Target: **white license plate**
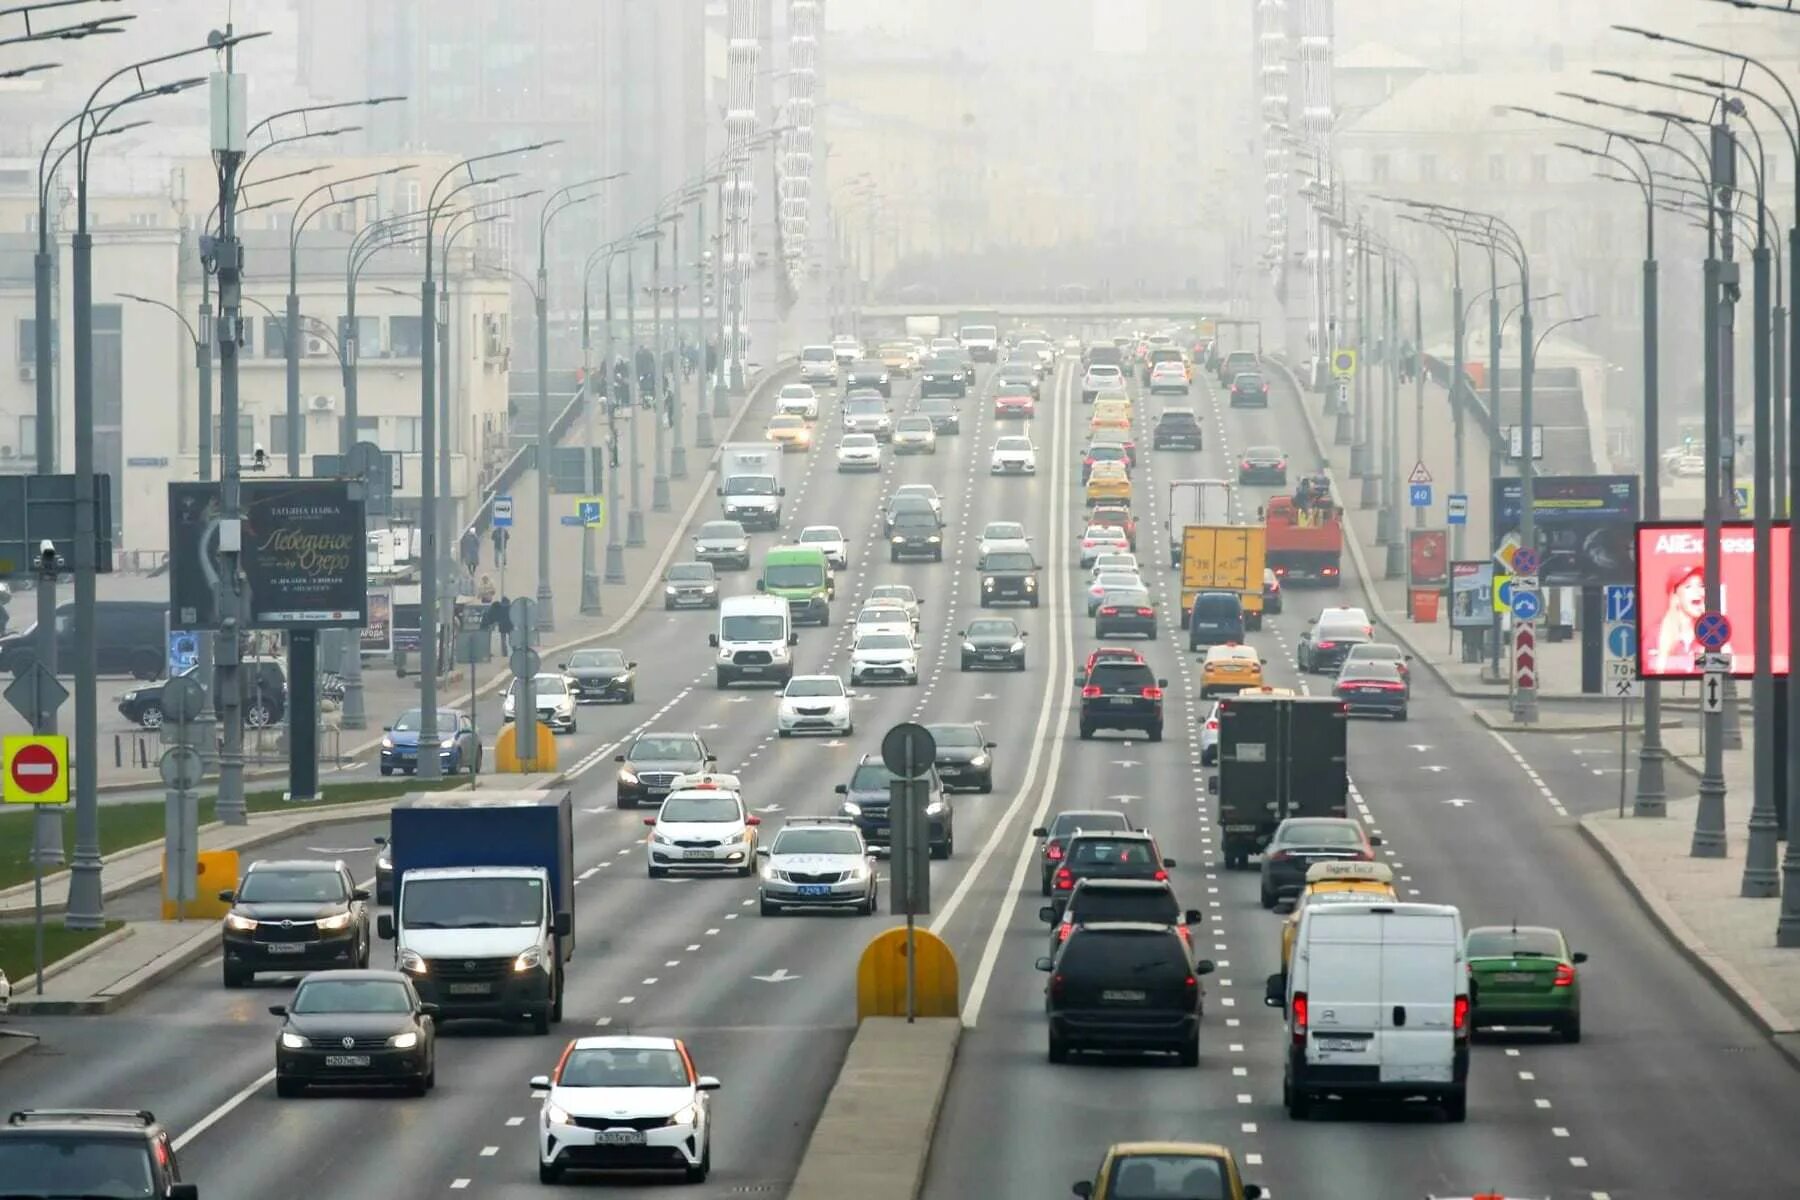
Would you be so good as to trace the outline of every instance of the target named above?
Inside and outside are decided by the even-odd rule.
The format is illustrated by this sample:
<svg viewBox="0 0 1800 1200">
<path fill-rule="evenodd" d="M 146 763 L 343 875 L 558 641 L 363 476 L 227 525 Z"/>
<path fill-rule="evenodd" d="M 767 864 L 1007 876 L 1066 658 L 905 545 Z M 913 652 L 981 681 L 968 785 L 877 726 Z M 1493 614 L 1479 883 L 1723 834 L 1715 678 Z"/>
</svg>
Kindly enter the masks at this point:
<svg viewBox="0 0 1800 1200">
<path fill-rule="evenodd" d="M 1360 1053 L 1364 1051 L 1369 1043 L 1365 1040 L 1345 1038 L 1319 1037 L 1316 1043 L 1319 1049 L 1324 1051 L 1354 1053 Z"/>
<path fill-rule="evenodd" d="M 637 1146 L 645 1144 L 646 1138 L 644 1132 L 633 1130 L 608 1130 L 599 1132 L 595 1135 L 594 1142 L 598 1145 Z"/>
<path fill-rule="evenodd" d="M 744 674 L 760 674 L 764 669 L 760 666 L 744 666 L 739 668 Z"/>
<path fill-rule="evenodd" d="M 688 849 L 683 852 L 683 859 L 710 859 L 714 857 L 713 851 L 703 849 Z"/>
<path fill-rule="evenodd" d="M 1134 703 L 1134 698 L 1128 697 L 1114 697 L 1111 702 L 1115 705 L 1129 705 Z"/>
<path fill-rule="evenodd" d="M 370 1065 L 371 1059 L 369 1055 L 328 1055 L 325 1059 L 325 1066 L 333 1068 L 365 1068 Z"/>
<path fill-rule="evenodd" d="M 493 984 L 484 982 L 477 983 L 452 983 L 448 985 L 448 992 L 452 995 L 486 995 L 491 993 Z"/>
<path fill-rule="evenodd" d="M 305 943 L 272 943 L 265 946 L 268 952 L 275 955 L 290 954 L 299 954 L 305 950 Z"/>
<path fill-rule="evenodd" d="M 1146 994 L 1143 990 L 1131 989 L 1120 989 L 1116 990 L 1102 990 L 1101 999 L 1106 1002 L 1125 1003 L 1139 1003 L 1144 1001 Z"/>
</svg>

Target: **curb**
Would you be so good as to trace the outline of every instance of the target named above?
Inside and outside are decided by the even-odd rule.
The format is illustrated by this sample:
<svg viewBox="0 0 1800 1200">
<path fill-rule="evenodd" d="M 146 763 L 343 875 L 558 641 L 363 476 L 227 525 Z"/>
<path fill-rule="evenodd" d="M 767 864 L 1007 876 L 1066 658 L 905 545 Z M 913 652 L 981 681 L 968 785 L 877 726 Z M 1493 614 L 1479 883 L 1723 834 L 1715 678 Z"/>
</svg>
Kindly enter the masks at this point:
<svg viewBox="0 0 1800 1200">
<path fill-rule="evenodd" d="M 29 1015 L 102 1015 L 111 1013 L 145 991 L 217 950 L 219 946 L 219 932 L 215 922 L 207 921 L 190 938 L 118 981 L 115 990 L 87 999 L 38 1001 L 32 998 L 14 1001 L 13 1011 Z"/>
<path fill-rule="evenodd" d="M 1605 724 L 1590 722 L 1559 724 L 1540 724 L 1521 726 L 1484 709 L 1473 709 L 1479 723 L 1492 730 L 1508 734 L 1538 735 L 1611 734 L 1620 733 L 1620 724 L 1616 722 Z M 1626 726 L 1629 731 L 1642 733 L 1643 725 L 1640 721 Z"/>
<path fill-rule="evenodd" d="M 47 981 L 134 934 L 131 924 L 126 924 L 72 953 L 46 964 L 42 973 L 43 980 Z M 34 987 L 37 978 L 35 974 L 23 978 L 14 985 L 19 988 Z M 14 1000 L 15 1006 L 24 1001 Z"/>
<path fill-rule="evenodd" d="M 1684 957 L 1695 966 L 1727 1000 L 1757 1026 L 1796 1069 L 1800 1069 L 1800 1045 L 1790 1040 L 1800 1032 L 1728 962 L 1707 947 L 1660 895 L 1655 894 L 1636 883 L 1636 862 L 1591 815 L 1578 820 L 1578 830 L 1634 896 L 1643 910 Z"/>
</svg>

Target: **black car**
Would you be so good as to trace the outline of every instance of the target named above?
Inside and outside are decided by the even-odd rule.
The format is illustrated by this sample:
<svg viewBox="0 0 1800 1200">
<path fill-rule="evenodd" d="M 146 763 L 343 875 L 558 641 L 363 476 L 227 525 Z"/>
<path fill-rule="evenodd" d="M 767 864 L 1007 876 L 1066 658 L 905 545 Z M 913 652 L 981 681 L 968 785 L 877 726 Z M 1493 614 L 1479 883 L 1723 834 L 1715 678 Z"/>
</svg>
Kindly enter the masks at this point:
<svg viewBox="0 0 1800 1200">
<path fill-rule="evenodd" d="M 1269 385 L 1259 373 L 1251 372 L 1240 372 L 1232 378 L 1229 402 L 1231 407 L 1253 406 L 1267 408 L 1269 404 Z"/>
<path fill-rule="evenodd" d="M 1087 878 L 1165 880 L 1175 861 L 1164 857 L 1153 835 L 1146 830 L 1104 831 L 1081 830 L 1068 840 L 1061 861 L 1052 874 L 1050 896 L 1057 920 L 1077 884 Z"/>
<path fill-rule="evenodd" d="M 636 661 L 628 660 L 622 650 L 605 648 L 575 650 L 566 662 L 558 664 L 560 670 L 571 680 L 577 703 L 610 701 L 624 703 L 635 702 L 635 679 Z"/>
<path fill-rule="evenodd" d="M 617 806 L 623 809 L 634 809 L 642 802 L 660 803 L 668 794 L 676 777 L 687 774 L 700 774 L 710 769 L 717 760 L 698 733 L 648 731 L 636 736 L 624 752 L 616 755 L 614 761 L 621 764 L 617 776 Z"/>
<path fill-rule="evenodd" d="M 1025 631 L 1011 618 L 986 618 L 973 621 L 959 635 L 963 640 L 959 669 L 964 671 L 999 668 L 1023 672 L 1026 665 Z"/>
<path fill-rule="evenodd" d="M 145 1200 L 198 1200 L 197 1184 L 182 1181 L 170 1135 L 151 1112 L 145 1110 L 56 1108 L 14 1110 L 0 1129 L 0 1185 L 10 1197 L 141 1197 Z"/>
<path fill-rule="evenodd" d="M 925 516 L 941 527 L 942 521 L 940 511 L 930 498 L 922 494 L 894 495 L 888 502 L 883 514 L 883 534 L 892 534 L 895 521 L 900 515 L 911 514 Z"/>
<path fill-rule="evenodd" d="M 1040 606 L 1036 561 L 1029 550 L 995 550 L 983 557 L 979 565 L 982 583 L 980 605 L 985 608 L 999 602 L 1020 602 L 1035 608 Z"/>
<path fill-rule="evenodd" d="M 1082 688 L 1079 733 L 1083 740 L 1091 739 L 1098 730 L 1106 729 L 1144 732 L 1150 741 L 1161 741 L 1163 733 L 1163 691 L 1168 680 L 1155 677 L 1147 664 L 1122 661 L 1102 661 L 1094 664 Z"/>
<path fill-rule="evenodd" d="M 1121 921 L 1142 922 L 1175 927 L 1181 934 L 1191 956 L 1193 949 L 1193 929 L 1202 923 L 1205 915 L 1198 909 L 1182 909 L 1168 880 L 1110 879 L 1089 877 L 1078 881 L 1059 915 L 1052 904 L 1039 907 L 1039 918 L 1051 926 L 1049 952 L 1053 956 L 1079 926 L 1099 922 Z"/>
<path fill-rule="evenodd" d="M 1391 661 L 1366 661 L 1345 664 L 1334 686 L 1334 696 L 1345 703 L 1348 713 L 1370 713 L 1389 716 L 1402 722 L 1408 719 L 1408 690 L 1399 665 Z"/>
<path fill-rule="evenodd" d="M 926 557 L 942 562 L 943 552 L 941 525 L 934 514 L 922 512 L 904 511 L 894 515 L 889 524 L 890 561 L 897 562 L 906 557 Z"/>
<path fill-rule="evenodd" d="M 165 675 L 168 659 L 169 606 L 167 601 L 125 600 L 99 600 L 94 603 L 93 646 L 96 674 L 108 676 L 127 675 L 149 682 Z M 38 659 L 37 627 L 35 623 L 20 631 L 0 635 L 0 673 L 18 675 Z M 65 673 L 70 671 L 76 655 L 74 624 L 75 603 L 69 602 L 58 605 L 55 627 L 57 661 Z"/>
<path fill-rule="evenodd" d="M 435 1005 L 421 1001 L 411 981 L 401 972 L 384 970 L 318 972 L 302 979 L 289 1004 L 270 1006 L 270 1014 L 285 1018 L 276 1040 L 276 1089 L 278 1097 L 298 1097 L 307 1086 L 398 1085 L 419 1096 L 435 1085 Z"/>
<path fill-rule="evenodd" d="M 851 364 L 844 374 L 843 381 L 845 392 L 867 389 L 878 391 L 883 397 L 891 396 L 890 374 L 884 364 L 878 361 L 860 360 Z"/>
<path fill-rule="evenodd" d="M 1133 827 L 1130 818 L 1122 812 L 1106 810 L 1067 810 L 1058 814 L 1049 825 L 1035 828 L 1031 835 L 1039 840 L 1040 879 L 1041 893 L 1047 896 L 1051 892 L 1054 872 L 1064 859 L 1068 841 L 1079 832 L 1130 831 Z"/>
<path fill-rule="evenodd" d="M 245 683 L 244 721 L 247 726 L 257 728 L 278 725 L 284 717 L 287 698 L 286 670 L 279 661 L 268 659 L 244 660 L 239 674 Z M 144 728 L 157 729 L 164 723 L 163 696 L 166 680 L 126 691 L 118 697 L 116 704 L 121 715 Z M 180 673 L 189 677 L 198 671 L 196 667 Z"/>
<path fill-rule="evenodd" d="M 712 562 L 693 561 L 671 564 L 664 575 L 664 605 L 666 610 L 688 607 L 719 608 L 720 598 L 716 568 Z"/>
<path fill-rule="evenodd" d="M 1038 372 L 1034 363 L 1007 363 L 1000 367 L 996 374 L 997 382 L 1002 385 L 1013 384 L 1028 386 L 1034 399 L 1041 398 Z"/>
<path fill-rule="evenodd" d="M 1363 626 L 1340 622 L 1331 624 L 1317 622 L 1302 634 L 1296 649 L 1297 666 L 1304 673 L 1337 673 L 1352 646 L 1368 642 L 1370 638 Z"/>
<path fill-rule="evenodd" d="M 936 396 L 950 396 L 960 399 L 966 397 L 972 378 L 972 372 L 956 359 L 945 355 L 934 355 L 923 362 L 919 376 L 919 394 L 921 398 Z"/>
<path fill-rule="evenodd" d="M 960 413 L 954 403 L 941 396 L 922 397 L 915 406 L 914 412 L 930 419 L 936 433 L 940 435 L 960 433 Z"/>
<path fill-rule="evenodd" d="M 1056 956 L 1037 959 L 1037 968 L 1052 974 L 1046 989 L 1049 1062 L 1064 1063 L 1073 1050 L 1159 1050 L 1177 1053 L 1182 1066 L 1193 1067 L 1199 1064 L 1199 1025 L 1204 1006 L 1199 977 L 1215 969 L 1212 960 L 1192 961 L 1182 937 L 1173 926 L 1138 922 L 1099 922 L 1078 927 Z"/>
<path fill-rule="evenodd" d="M 1232 591 L 1209 589 L 1197 592 L 1187 617 L 1190 651 L 1198 651 L 1210 646 L 1245 641 L 1247 623 L 1240 594 Z"/>
<path fill-rule="evenodd" d="M 1240 373 L 1256 373 L 1260 367 L 1259 357 L 1256 353 L 1249 351 L 1234 351 L 1218 360 L 1218 378 L 1222 384 L 1232 380 Z"/>
<path fill-rule="evenodd" d="M 1162 409 L 1153 430 L 1152 439 L 1153 449 L 1181 449 L 1202 450 L 1204 441 L 1203 430 L 1194 409 L 1182 407 L 1173 407 Z"/>
<path fill-rule="evenodd" d="M 367 967 L 371 942 L 367 892 L 357 887 L 345 863 L 322 860 L 269 860 L 251 863 L 237 888 L 220 891 L 219 900 L 232 905 L 222 924 L 222 977 L 225 988 L 239 988 L 251 983 L 258 972 Z"/>
<path fill-rule="evenodd" d="M 835 792 L 844 798 L 840 804 L 839 815 L 852 818 L 870 847 L 891 848 L 890 785 L 897 777 L 887 769 L 880 756 L 864 754 L 848 783 L 835 785 Z M 925 811 L 929 827 L 929 852 L 933 859 L 948 859 L 954 851 L 954 811 L 946 795 L 943 784 L 934 767 L 927 777 L 928 798 Z"/>
<path fill-rule="evenodd" d="M 1240 461 L 1238 472 L 1239 484 L 1269 484 L 1285 487 L 1288 478 L 1286 456 L 1279 446 L 1264 445 L 1247 447 Z"/>
<path fill-rule="evenodd" d="M 936 747 L 934 765 L 945 791 L 968 790 L 991 794 L 993 788 L 993 761 L 991 752 L 996 748 L 996 743 L 989 740 L 983 726 L 977 722 L 960 723 L 933 723 L 926 726 L 933 736 Z"/>
<path fill-rule="evenodd" d="M 1100 603 L 1096 611 L 1094 631 L 1096 637 L 1101 638 L 1124 634 L 1140 634 L 1154 641 L 1158 636 L 1157 614 L 1148 590 L 1141 588 L 1110 588 L 1102 594 Z"/>
<path fill-rule="evenodd" d="M 716 520 L 703 523 L 694 535 L 693 548 L 695 559 L 719 569 L 749 570 L 751 560 L 750 539 L 743 525 L 735 520 Z"/>
<path fill-rule="evenodd" d="M 1319 862 L 1342 861 L 1375 861 L 1374 847 L 1381 844 L 1381 837 L 1369 835 L 1357 819 L 1330 817 L 1293 817 L 1282 820 L 1264 850 L 1261 870 L 1260 895 L 1262 907 L 1273 908 L 1282 899 L 1296 896 L 1303 890 L 1309 868 Z"/>
</svg>

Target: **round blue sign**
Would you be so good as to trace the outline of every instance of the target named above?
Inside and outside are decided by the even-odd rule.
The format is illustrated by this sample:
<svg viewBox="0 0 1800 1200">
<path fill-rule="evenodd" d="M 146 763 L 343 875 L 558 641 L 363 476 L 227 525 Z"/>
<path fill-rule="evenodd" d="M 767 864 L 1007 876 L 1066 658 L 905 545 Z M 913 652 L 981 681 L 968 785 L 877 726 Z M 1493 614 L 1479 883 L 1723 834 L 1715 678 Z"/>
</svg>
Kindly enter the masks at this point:
<svg viewBox="0 0 1800 1200">
<path fill-rule="evenodd" d="M 1695 639 L 1703 646 L 1710 650 L 1719 650 L 1729 642 L 1731 635 L 1731 626 L 1728 618 L 1723 613 L 1709 612 L 1700 617 L 1695 624 Z"/>
<path fill-rule="evenodd" d="M 1607 653 L 1612 657 L 1622 659 L 1631 659 L 1637 656 L 1637 640 L 1635 630 L 1630 624 L 1615 624 L 1608 629 L 1606 636 Z"/>
<path fill-rule="evenodd" d="M 1541 601 L 1537 592 L 1523 590 L 1516 587 L 1512 590 L 1511 604 L 1513 616 L 1520 621 L 1532 621 L 1541 613 Z"/>
</svg>

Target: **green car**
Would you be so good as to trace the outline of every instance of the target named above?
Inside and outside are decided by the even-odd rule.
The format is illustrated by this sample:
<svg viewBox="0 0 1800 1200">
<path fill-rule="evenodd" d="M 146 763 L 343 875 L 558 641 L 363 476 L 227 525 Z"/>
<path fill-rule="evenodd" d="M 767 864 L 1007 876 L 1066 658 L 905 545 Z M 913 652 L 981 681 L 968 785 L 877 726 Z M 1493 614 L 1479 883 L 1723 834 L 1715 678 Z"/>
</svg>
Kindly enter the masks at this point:
<svg viewBox="0 0 1800 1200">
<path fill-rule="evenodd" d="M 1585 953 L 1570 951 L 1562 931 L 1546 927 L 1490 926 L 1471 929 L 1466 936 L 1466 954 L 1471 980 L 1472 1030 L 1493 1026 L 1553 1028 L 1566 1043 L 1581 1041 L 1580 986 L 1576 966 L 1588 960 Z"/>
</svg>

